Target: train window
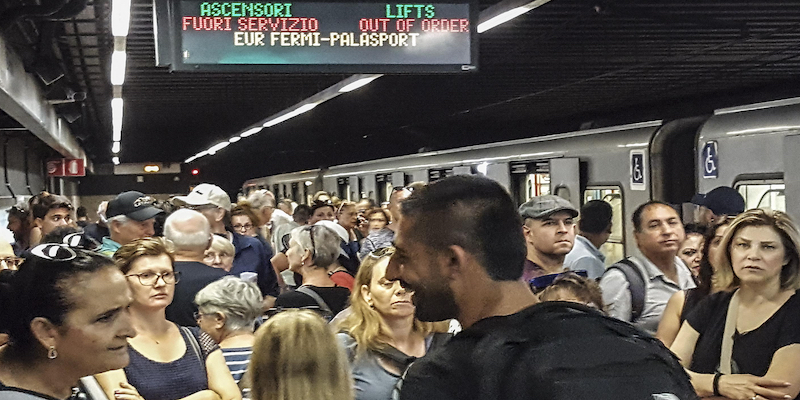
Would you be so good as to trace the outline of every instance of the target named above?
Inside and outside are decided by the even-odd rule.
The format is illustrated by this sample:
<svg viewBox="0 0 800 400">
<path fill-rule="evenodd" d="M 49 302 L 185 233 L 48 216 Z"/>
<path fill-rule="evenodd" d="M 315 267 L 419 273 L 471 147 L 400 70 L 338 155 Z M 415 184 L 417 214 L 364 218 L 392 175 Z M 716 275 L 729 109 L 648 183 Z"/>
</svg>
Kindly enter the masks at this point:
<svg viewBox="0 0 800 400">
<path fill-rule="evenodd" d="M 743 181 L 737 182 L 734 186 L 745 199 L 745 209 L 757 208 L 777 210 L 785 212 L 786 210 L 784 190 L 786 185 L 781 181 L 777 180 L 765 180 L 761 181 Z"/>
<path fill-rule="evenodd" d="M 594 200 L 601 200 L 609 203 L 612 207 L 612 227 L 611 234 L 608 240 L 599 250 L 606 256 L 605 264 L 609 266 L 625 257 L 624 246 L 624 218 L 623 201 L 621 189 L 617 186 L 600 186 L 596 187 L 588 187 L 584 192 L 584 204 L 589 201 Z"/>
<path fill-rule="evenodd" d="M 549 161 L 535 161 L 511 165 L 512 185 L 512 192 L 515 199 L 519 204 L 525 203 L 533 197 L 542 195 L 551 194 L 549 167 Z"/>
<path fill-rule="evenodd" d="M 379 205 L 388 202 L 390 196 L 393 188 L 392 183 L 392 179 L 391 174 L 376 174 L 376 188 L 378 196 L 377 200 Z"/>
<path fill-rule="evenodd" d="M 338 196 L 343 200 L 351 201 L 351 192 L 350 181 L 348 177 L 341 177 L 337 179 Z"/>
</svg>

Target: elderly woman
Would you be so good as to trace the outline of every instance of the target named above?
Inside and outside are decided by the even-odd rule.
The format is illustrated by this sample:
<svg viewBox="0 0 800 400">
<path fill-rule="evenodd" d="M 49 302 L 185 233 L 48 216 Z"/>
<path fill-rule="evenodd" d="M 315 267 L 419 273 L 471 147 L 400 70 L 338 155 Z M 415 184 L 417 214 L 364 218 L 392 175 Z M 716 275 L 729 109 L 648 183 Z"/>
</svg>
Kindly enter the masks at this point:
<svg viewBox="0 0 800 400">
<path fill-rule="evenodd" d="M 795 225 L 786 214 L 776 211 L 750 210 L 738 216 L 730 225 L 721 243 L 717 276 L 720 287 L 726 290 L 708 296 L 687 318 L 671 347 L 689 373 L 696 391 L 701 396 L 721 396 L 731 399 L 797 399 L 800 392 L 800 324 L 800 297 L 796 294 L 800 284 L 800 258 L 798 251 L 800 236 Z"/>
<path fill-rule="evenodd" d="M 340 312 L 346 307 L 350 291 L 346 288 L 336 285 L 328 274 L 327 268 L 336 261 L 340 251 L 340 238 L 338 234 L 329 228 L 321 225 L 312 225 L 304 227 L 295 228 L 292 232 L 288 250 L 286 254 L 290 269 L 301 275 L 303 284 L 294 291 L 281 294 L 277 299 L 275 304 L 276 308 L 318 308 L 323 315 L 328 318 Z"/>
<path fill-rule="evenodd" d="M 124 276 L 108 258 L 98 254 L 55 244 L 43 244 L 31 249 L 30 255 L 10 279 L 4 279 L 0 287 L 0 331 L 10 334 L 10 342 L 0 349 L 0 398 L 17 398 L 28 395 L 32 399 L 67 399 L 81 377 L 125 367 L 129 361 L 127 338 L 135 336 L 130 314 L 126 311 L 131 302 L 131 292 Z M 121 393 L 129 393 L 130 388 L 123 385 Z"/>
<path fill-rule="evenodd" d="M 96 377 L 109 398 L 121 398 L 116 395 L 127 388 L 132 392 L 125 400 L 171 400 L 188 398 L 201 399 L 239 400 L 241 395 L 226 365 L 221 351 L 211 338 L 197 328 L 179 327 L 165 318 L 165 309 L 172 301 L 178 277 L 173 270 L 173 253 L 171 243 L 163 238 L 146 238 L 136 240 L 123 246 L 115 253 L 114 258 L 118 268 L 126 277 L 133 296 L 129 311 L 138 335 L 129 340 L 130 365 L 121 370 L 113 370 Z"/>
<path fill-rule="evenodd" d="M 313 312 L 306 310 L 287 310 L 270 318 L 257 332 L 250 368 L 252 375 L 252 399 L 257 400 L 349 400 L 353 398 L 346 358 L 337 344 L 333 333 L 325 321 Z"/>
<path fill-rule="evenodd" d="M 707 231 L 699 247 L 701 252 L 699 273 L 696 277 L 697 283 L 696 288 L 676 292 L 670 298 L 658 327 L 656 337 L 667 346 L 671 346 L 682 324 L 693 309 L 706 297 L 721 290 L 713 276 L 718 269 L 715 263 L 719 258 L 718 254 L 721 242 L 733 217 L 724 217 Z"/>
<path fill-rule="evenodd" d="M 424 323 L 414 318 L 415 308 L 411 300 L 413 292 L 404 289 L 398 281 L 387 280 L 385 276 L 390 257 L 394 252 L 394 247 L 389 247 L 373 252 L 363 261 L 355 279 L 355 289 L 351 296 L 351 313 L 338 324 L 343 333 L 338 334 L 339 341 L 347 350 L 355 382 L 356 398 L 360 400 L 386 400 L 391 399 L 392 390 L 403 372 L 414 359 L 423 356 L 434 346 L 442 344 L 449 338 L 448 334 L 432 334 L 434 324 Z"/>
<path fill-rule="evenodd" d="M 212 235 L 213 239 L 210 247 L 205 253 L 204 264 L 230 272 L 233 265 L 233 261 L 235 256 L 235 249 L 233 245 L 229 240 L 218 235 Z"/>
<path fill-rule="evenodd" d="M 227 365 L 236 383 L 242 388 L 247 385 L 240 383 L 250 361 L 254 339 L 254 324 L 261 314 L 261 293 L 256 284 L 231 276 L 227 276 L 208 285 L 196 294 L 195 301 L 198 307 L 196 318 L 199 327 L 211 337 L 220 346 Z"/>
</svg>

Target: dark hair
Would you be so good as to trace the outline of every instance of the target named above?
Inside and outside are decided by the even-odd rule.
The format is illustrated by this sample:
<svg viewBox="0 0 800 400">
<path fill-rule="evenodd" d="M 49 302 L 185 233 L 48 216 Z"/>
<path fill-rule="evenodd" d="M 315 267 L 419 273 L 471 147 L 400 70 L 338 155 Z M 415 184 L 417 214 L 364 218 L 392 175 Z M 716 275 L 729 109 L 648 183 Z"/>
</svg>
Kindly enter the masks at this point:
<svg viewBox="0 0 800 400">
<path fill-rule="evenodd" d="M 70 226 L 59 226 L 50 232 L 41 239 L 41 243 L 63 243 L 64 237 L 71 234 L 80 232 L 80 230 L 74 227 Z"/>
<path fill-rule="evenodd" d="M 388 212 L 382 208 L 378 207 L 376 207 L 369 210 L 365 213 L 365 216 L 368 220 L 373 214 L 382 213 L 385 219 L 387 224 L 391 221 L 391 219 Z"/>
<path fill-rule="evenodd" d="M 684 225 L 684 231 L 686 236 L 690 235 L 691 234 L 698 234 L 705 237 L 707 230 L 708 232 L 708 228 L 702 225 L 697 224 L 693 223 L 689 223 L 689 224 Z"/>
<path fill-rule="evenodd" d="M 580 231 L 585 233 L 598 234 L 606 232 L 612 223 L 612 208 L 610 204 L 601 200 L 591 200 L 582 206 L 580 210 L 580 218 L 578 222 Z"/>
<path fill-rule="evenodd" d="M 636 208 L 632 216 L 632 221 L 634 229 L 637 233 L 641 231 L 641 222 L 642 215 L 645 210 L 651 206 L 658 205 L 662 205 L 668 207 L 673 210 L 675 210 L 672 206 L 667 203 L 661 201 L 655 200 L 651 200 Z"/>
<path fill-rule="evenodd" d="M 335 213 L 335 208 L 333 204 L 330 200 L 314 200 L 310 207 L 311 213 L 310 211 L 310 215 L 313 215 L 316 210 L 321 208 L 328 207 L 330 207 Z"/>
<path fill-rule="evenodd" d="M 458 245 L 477 257 L 491 278 L 498 281 L 518 280 L 521 276 L 526 253 L 526 248 L 521 228 L 522 222 L 511 198 L 503 187 L 491 179 L 472 176 L 453 176 L 438 181 L 413 192 L 408 198 L 403 201 L 402 216 L 414 221 L 413 231 L 416 240 L 429 248 L 438 249 L 453 245 Z"/>
<path fill-rule="evenodd" d="M 41 192 L 29 200 L 31 214 L 33 219 L 40 218 L 44 218 L 50 210 L 64 208 L 70 210 L 74 209 L 71 203 L 66 197 L 58 195 L 51 194 L 47 192 Z"/>
<path fill-rule="evenodd" d="M 74 281 L 81 279 L 81 275 L 94 273 L 100 270 L 114 265 L 111 259 L 98 253 L 52 244 L 44 244 L 37 247 L 57 246 L 57 259 L 46 259 L 33 254 L 37 248 L 33 249 L 18 270 L 8 281 L 0 284 L 0 327 L 0 331 L 10 335 L 10 348 L 16 357 L 26 360 L 44 356 L 44 348 L 37 348 L 37 342 L 30 328 L 31 321 L 38 317 L 44 317 L 57 326 L 62 325 L 66 316 L 75 305 L 71 288 L 75 286 Z M 52 254 L 48 250 L 42 254 Z"/>
<path fill-rule="evenodd" d="M 303 225 L 307 223 L 311 215 L 311 209 L 308 205 L 302 204 L 298 204 L 295 208 L 293 212 L 293 220 L 297 223 Z"/>
<path fill-rule="evenodd" d="M 699 295 L 698 301 L 711 293 L 713 275 L 714 271 L 709 258 L 709 251 L 711 244 L 714 239 L 719 228 L 723 226 L 729 225 L 733 218 L 726 217 L 706 230 L 704 236 L 703 246 L 701 252 L 701 257 L 697 281 L 697 287 L 696 291 Z"/>
<path fill-rule="evenodd" d="M 89 216 L 87 214 L 87 209 L 83 206 L 79 206 L 76 210 L 76 217 L 78 218 L 85 217 Z"/>
<path fill-rule="evenodd" d="M 28 209 L 23 206 L 19 205 L 15 205 L 7 210 L 9 219 L 13 217 L 23 221 L 27 220 L 29 213 Z"/>
</svg>

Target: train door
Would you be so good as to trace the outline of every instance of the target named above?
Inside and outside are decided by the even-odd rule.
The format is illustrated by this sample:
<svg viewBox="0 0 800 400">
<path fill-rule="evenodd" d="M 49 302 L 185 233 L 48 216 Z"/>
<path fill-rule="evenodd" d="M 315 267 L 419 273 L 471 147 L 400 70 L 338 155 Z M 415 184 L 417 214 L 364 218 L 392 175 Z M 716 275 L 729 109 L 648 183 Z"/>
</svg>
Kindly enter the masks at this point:
<svg viewBox="0 0 800 400">
<path fill-rule="evenodd" d="M 518 205 L 522 204 L 537 196 L 551 194 L 550 185 L 550 163 L 546 160 L 541 160 L 522 163 L 517 163 L 511 164 L 511 192 L 514 199 Z"/>
<path fill-rule="evenodd" d="M 579 210 L 581 206 L 580 191 L 581 187 L 580 180 L 580 163 L 578 158 L 557 158 L 549 161 L 550 181 L 551 190 L 552 194 L 563 198 L 569 201 Z"/>
<path fill-rule="evenodd" d="M 291 187 L 292 199 L 299 204 L 303 204 L 304 197 L 300 197 L 299 194 L 299 185 L 297 182 L 293 182 L 292 184 L 291 182 Z"/>
<path fill-rule="evenodd" d="M 352 201 L 351 194 L 351 190 L 349 181 L 349 178 L 345 177 L 338 177 L 337 180 L 337 195 L 343 200 Z"/>
<path fill-rule="evenodd" d="M 375 177 L 376 183 L 376 187 L 377 201 L 379 205 L 383 205 L 384 203 L 388 203 L 389 198 L 393 187 L 392 184 L 392 174 L 376 174 Z"/>
<path fill-rule="evenodd" d="M 624 213 L 622 192 L 619 186 L 605 186 L 589 186 L 583 193 L 583 203 L 593 200 L 601 200 L 610 204 L 612 208 L 612 225 L 611 234 L 607 242 L 599 249 L 606 257 L 605 264 L 609 266 L 625 257 L 624 242 L 625 244 L 624 235 L 625 230 L 624 221 Z"/>
</svg>

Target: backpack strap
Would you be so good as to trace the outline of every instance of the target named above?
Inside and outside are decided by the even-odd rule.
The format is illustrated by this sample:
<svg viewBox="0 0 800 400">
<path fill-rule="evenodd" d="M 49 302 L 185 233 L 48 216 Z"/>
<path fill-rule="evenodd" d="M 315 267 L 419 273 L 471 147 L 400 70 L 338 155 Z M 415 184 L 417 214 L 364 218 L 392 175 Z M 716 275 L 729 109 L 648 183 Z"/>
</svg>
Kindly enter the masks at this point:
<svg viewBox="0 0 800 400">
<path fill-rule="evenodd" d="M 307 295 L 313 299 L 319 306 L 321 311 L 327 315 L 333 315 L 333 312 L 327 304 L 317 292 L 305 285 L 303 285 L 294 290 Z"/>
<path fill-rule="evenodd" d="M 628 258 L 619 261 L 608 268 L 607 270 L 616 269 L 623 273 L 629 284 L 629 290 L 631 297 L 631 322 L 635 322 L 641 315 L 643 311 L 645 303 L 645 292 L 646 286 L 644 278 L 641 271 L 635 263 Z"/>
</svg>

